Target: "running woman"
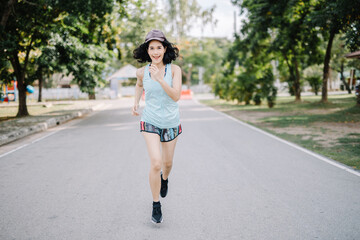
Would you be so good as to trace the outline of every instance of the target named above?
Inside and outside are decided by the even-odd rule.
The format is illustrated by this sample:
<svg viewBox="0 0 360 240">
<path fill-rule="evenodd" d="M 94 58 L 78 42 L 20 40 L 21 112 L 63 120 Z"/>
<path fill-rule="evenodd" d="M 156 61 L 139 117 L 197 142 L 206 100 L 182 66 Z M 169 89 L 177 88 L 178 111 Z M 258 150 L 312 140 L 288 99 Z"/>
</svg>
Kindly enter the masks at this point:
<svg viewBox="0 0 360 240">
<path fill-rule="evenodd" d="M 182 76 L 180 67 L 170 63 L 179 56 L 179 49 L 168 41 L 163 33 L 159 30 L 152 30 L 146 35 L 145 42 L 133 51 L 133 57 L 141 63 L 149 62 L 149 64 L 138 69 L 136 73 L 137 79 L 135 90 L 135 100 L 131 115 L 138 116 L 139 102 L 144 89 L 145 91 L 145 101 L 146 105 L 141 115 L 140 127 L 140 131 L 144 137 L 151 163 L 149 179 L 153 200 L 152 223 L 161 223 L 163 220 L 159 195 L 163 198 L 166 197 L 168 190 L 168 178 L 172 168 L 173 162 L 173 158 L 178 135 L 182 133 L 182 130 L 179 117 L 179 108 L 177 102 L 180 98 L 182 86 Z"/>
</svg>

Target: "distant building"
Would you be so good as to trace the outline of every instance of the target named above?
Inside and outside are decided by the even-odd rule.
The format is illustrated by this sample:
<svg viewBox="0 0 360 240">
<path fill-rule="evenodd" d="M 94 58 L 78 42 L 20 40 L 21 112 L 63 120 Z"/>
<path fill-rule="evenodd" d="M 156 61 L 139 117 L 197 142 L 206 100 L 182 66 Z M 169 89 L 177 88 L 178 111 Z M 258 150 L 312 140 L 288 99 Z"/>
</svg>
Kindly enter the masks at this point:
<svg viewBox="0 0 360 240">
<path fill-rule="evenodd" d="M 122 67 L 117 71 L 105 80 L 110 82 L 110 89 L 115 92 L 115 96 L 119 96 L 121 92 L 121 85 L 126 82 L 132 79 L 136 79 L 136 72 L 137 68 L 132 65 L 129 64 Z"/>
<path fill-rule="evenodd" d="M 351 69 L 350 72 L 350 74 L 349 85 L 351 85 L 353 89 L 354 88 L 356 83 L 356 71 L 355 69 Z M 358 51 L 354 51 L 356 52 L 349 53 L 344 56 L 347 58 L 356 59 L 360 59 L 360 50 Z M 358 75 L 359 77 L 359 74 Z"/>
</svg>

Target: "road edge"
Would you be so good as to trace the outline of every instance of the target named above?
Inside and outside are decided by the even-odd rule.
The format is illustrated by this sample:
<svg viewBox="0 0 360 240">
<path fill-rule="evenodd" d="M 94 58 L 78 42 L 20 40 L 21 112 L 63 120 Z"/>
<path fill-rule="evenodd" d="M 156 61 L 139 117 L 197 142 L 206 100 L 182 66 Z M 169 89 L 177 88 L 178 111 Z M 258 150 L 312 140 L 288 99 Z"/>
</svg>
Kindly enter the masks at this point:
<svg viewBox="0 0 360 240">
<path fill-rule="evenodd" d="M 236 118 L 226 114 L 220 111 L 215 110 L 215 109 L 200 102 L 196 99 L 193 100 L 198 104 L 208 108 L 220 114 L 225 116 L 230 119 L 239 123 L 244 126 L 245 126 L 254 130 L 270 137 L 288 145 L 292 147 L 308 154 L 322 161 L 341 169 L 360 177 L 360 172 L 350 168 L 350 167 L 346 165 L 329 158 L 322 155 L 314 152 L 296 144 L 288 141 L 272 134 L 261 129 L 257 127 L 244 122 Z"/>
<path fill-rule="evenodd" d="M 0 136 L 0 147 L 9 143 L 13 142 L 30 135 L 37 133 L 42 132 L 74 119 L 87 115 L 99 109 L 104 105 L 102 104 L 97 104 L 95 106 L 77 111 L 58 116 L 50 118 L 46 120 L 27 127 L 23 127 L 21 128 Z"/>
</svg>

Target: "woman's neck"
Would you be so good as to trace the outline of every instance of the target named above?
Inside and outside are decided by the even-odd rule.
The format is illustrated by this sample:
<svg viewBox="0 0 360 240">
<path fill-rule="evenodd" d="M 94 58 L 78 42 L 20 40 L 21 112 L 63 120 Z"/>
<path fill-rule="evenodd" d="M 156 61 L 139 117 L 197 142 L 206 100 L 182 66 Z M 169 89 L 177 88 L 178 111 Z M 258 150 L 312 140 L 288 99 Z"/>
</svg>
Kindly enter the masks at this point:
<svg viewBox="0 0 360 240">
<path fill-rule="evenodd" d="M 158 63 L 154 64 L 156 63 L 151 63 L 151 65 L 155 65 L 158 69 L 161 69 L 165 67 L 165 64 L 162 62 Z"/>
</svg>

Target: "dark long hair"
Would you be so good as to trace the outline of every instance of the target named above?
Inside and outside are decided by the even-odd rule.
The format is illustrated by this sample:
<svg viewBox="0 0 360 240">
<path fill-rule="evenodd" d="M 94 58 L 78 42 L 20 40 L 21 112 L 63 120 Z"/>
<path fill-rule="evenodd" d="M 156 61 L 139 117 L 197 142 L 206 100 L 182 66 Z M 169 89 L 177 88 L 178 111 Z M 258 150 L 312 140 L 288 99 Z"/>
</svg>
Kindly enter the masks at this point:
<svg viewBox="0 0 360 240">
<path fill-rule="evenodd" d="M 164 48 L 166 48 L 166 52 L 164 53 L 163 62 L 164 64 L 168 64 L 175 60 L 179 55 L 179 50 L 175 45 L 171 43 L 166 40 L 163 40 L 165 41 L 161 42 Z M 133 56 L 139 63 L 151 62 L 151 59 L 147 51 L 149 46 L 150 40 L 149 42 L 141 44 L 140 46 L 133 51 Z"/>
</svg>

